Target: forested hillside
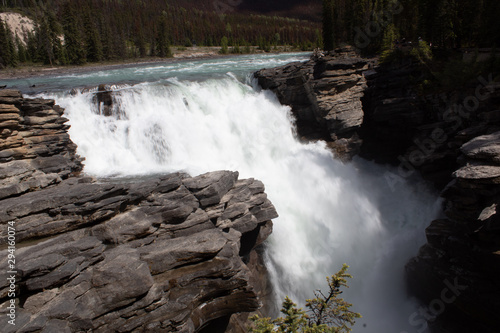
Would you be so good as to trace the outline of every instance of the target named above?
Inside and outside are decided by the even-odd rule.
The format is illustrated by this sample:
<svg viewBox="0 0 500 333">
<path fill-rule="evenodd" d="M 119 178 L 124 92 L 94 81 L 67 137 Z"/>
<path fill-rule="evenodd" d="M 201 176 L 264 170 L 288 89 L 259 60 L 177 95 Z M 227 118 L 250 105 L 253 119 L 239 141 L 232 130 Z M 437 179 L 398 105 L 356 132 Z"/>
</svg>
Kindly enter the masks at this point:
<svg viewBox="0 0 500 333">
<path fill-rule="evenodd" d="M 151 56 L 169 57 L 171 45 L 190 47 L 194 44 L 201 46 L 220 46 L 224 44 L 243 48 L 248 45 L 257 45 L 263 50 L 270 51 L 273 45 L 289 45 L 301 49 L 311 49 L 321 43 L 321 23 L 290 18 L 238 12 L 235 1 L 226 2 L 217 1 L 205 6 L 197 6 L 198 1 L 181 2 L 177 1 L 146 0 L 134 1 L 108 0 L 61 0 L 37 1 L 2 1 L 3 10 L 16 10 L 33 19 L 38 25 L 34 32 L 26 37 L 26 43 L 12 38 L 11 34 L 5 26 L 0 26 L 0 44 L 5 45 L 1 50 L 2 64 L 12 66 L 19 62 L 42 62 L 48 64 L 79 64 L 99 61 Z"/>
<path fill-rule="evenodd" d="M 262 0 L 249 1 L 237 0 L 193 0 L 189 1 L 173 0 L 138 0 L 134 1 L 112 0 L 1 0 L 0 7 L 1 11 L 16 11 L 33 19 L 37 25 L 36 29 L 23 40 L 14 38 L 6 26 L 0 23 L 0 66 L 14 66 L 21 62 L 42 62 L 46 64 L 73 64 L 144 57 L 167 57 L 171 55 L 170 46 L 187 47 L 194 45 L 203 46 L 221 46 L 225 53 L 230 46 L 234 46 L 233 52 L 250 51 L 249 45 L 258 45 L 260 50 L 270 51 L 274 45 L 290 45 L 296 49 L 307 50 L 323 46 L 327 51 L 343 44 L 352 44 L 365 53 L 373 54 L 391 48 L 397 40 L 417 41 L 421 39 L 438 48 L 491 47 L 500 45 L 500 1 L 496 0 L 310 0 L 306 1 Z M 324 26 L 322 35 L 321 18 Z"/>
<path fill-rule="evenodd" d="M 496 0 L 323 0 L 325 31 L 325 45 L 328 50 L 342 43 L 348 43 L 356 46 L 366 52 L 375 53 L 390 47 L 395 40 L 403 39 L 416 41 L 421 38 L 439 48 L 485 47 L 500 46 L 500 26 L 498 19 L 500 15 L 500 1 Z"/>
</svg>

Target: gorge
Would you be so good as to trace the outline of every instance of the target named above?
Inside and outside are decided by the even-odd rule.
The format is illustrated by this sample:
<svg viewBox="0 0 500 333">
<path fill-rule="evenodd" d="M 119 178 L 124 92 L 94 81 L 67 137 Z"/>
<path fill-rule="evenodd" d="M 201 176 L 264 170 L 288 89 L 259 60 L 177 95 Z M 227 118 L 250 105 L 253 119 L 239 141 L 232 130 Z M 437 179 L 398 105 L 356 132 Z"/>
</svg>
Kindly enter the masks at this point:
<svg viewBox="0 0 500 333">
<path fill-rule="evenodd" d="M 193 331 L 219 324 L 234 332 L 244 331 L 244 318 L 228 320 L 231 313 L 257 311 L 261 301 L 277 306 L 286 294 L 301 302 L 324 284 L 324 279 L 347 262 L 354 277 L 345 296 L 363 316 L 354 328 L 355 332 L 418 332 L 431 317 L 418 318 L 420 303 L 407 296 L 404 280 L 405 266 L 412 291 L 429 304 L 439 295 L 445 281 L 455 283 L 454 269 L 469 269 L 467 285 L 456 302 L 446 305 L 445 316 L 463 315 L 463 325 L 479 320 L 483 331 L 494 325 L 494 308 L 479 304 L 485 291 L 494 291 L 496 194 L 495 93 L 491 93 L 469 124 L 472 129 L 447 132 L 447 140 L 431 147 L 425 139 L 439 138 L 434 130 L 455 124 L 431 114 L 407 79 L 414 66 L 386 69 L 345 49 L 332 56 L 309 60 L 309 55 L 266 55 L 180 63 L 151 65 L 76 75 L 13 81 L 7 83 L 32 95 L 31 85 L 37 86 L 36 99 L 29 99 L 12 90 L 1 90 L 2 118 L 2 225 L 16 221 L 21 295 L 17 319 L 30 331 L 118 330 Z M 110 117 L 100 113 L 94 98 L 99 83 L 114 84 Z M 398 158 L 408 161 L 441 190 L 454 173 L 455 181 L 444 191 L 446 215 L 440 214 L 441 204 L 436 193 Z M 415 137 L 429 152 L 422 163 L 414 163 Z M 478 259 L 493 270 L 479 276 L 473 265 Z M 473 139 L 462 148 L 464 162 L 470 165 L 459 169 L 460 146 Z M 439 104 L 444 98 L 426 95 L 426 100 Z M 378 165 L 355 156 L 359 156 L 394 165 Z M 472 231 L 462 226 L 478 216 Z M 2 302 L 7 301 L 8 282 L 4 282 Z M 262 67 L 280 67 L 259 71 L 254 77 L 247 75 Z M 271 234 L 271 219 L 275 228 L 263 249 L 260 245 Z M 468 96 L 466 92 L 452 100 L 458 103 Z M 473 309 L 481 309 L 481 317 L 474 316 Z M 480 249 L 474 252 L 463 250 L 472 246 Z M 263 274 L 262 261 L 269 272 Z"/>
<path fill-rule="evenodd" d="M 496 314 L 497 308 L 498 273 L 497 269 L 499 242 L 497 227 L 498 179 L 498 152 L 500 85 L 492 72 L 480 75 L 474 80 L 454 89 L 422 92 L 422 84 L 428 77 L 428 69 L 410 57 L 373 67 L 373 59 L 360 59 L 351 48 L 347 47 L 324 57 L 301 64 L 296 63 L 281 67 L 257 72 L 255 76 L 263 87 L 275 91 L 283 104 L 292 105 L 292 112 L 297 118 L 298 132 L 304 140 L 324 139 L 336 154 L 349 161 L 356 154 L 379 163 L 392 164 L 397 169 L 387 171 L 384 176 L 391 186 L 419 174 L 435 185 L 443 198 L 443 217 L 433 221 L 426 229 L 427 242 L 405 267 L 410 292 L 423 300 L 424 305 L 408 317 L 414 331 L 453 332 L 497 332 L 499 324 Z M 478 65 L 470 62 L 469 67 Z"/>
</svg>

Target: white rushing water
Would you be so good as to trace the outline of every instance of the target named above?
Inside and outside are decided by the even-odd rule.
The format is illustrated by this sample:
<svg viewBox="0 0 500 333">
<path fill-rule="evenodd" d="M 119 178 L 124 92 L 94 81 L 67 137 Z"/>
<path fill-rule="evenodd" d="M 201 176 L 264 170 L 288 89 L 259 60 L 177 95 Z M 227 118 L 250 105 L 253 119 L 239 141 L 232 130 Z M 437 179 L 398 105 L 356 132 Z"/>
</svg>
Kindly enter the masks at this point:
<svg viewBox="0 0 500 333">
<path fill-rule="evenodd" d="M 78 153 L 86 158 L 85 173 L 103 177 L 136 176 L 184 170 L 193 175 L 221 169 L 238 170 L 241 178 L 253 177 L 263 181 L 269 197 L 280 215 L 274 222 L 274 231 L 267 244 L 267 263 L 279 301 L 287 294 L 299 302 L 311 297 L 313 290 L 326 287 L 325 277 L 338 271 L 344 262 L 350 265 L 349 271 L 354 277 L 348 284 L 352 287 L 343 295 L 363 315 L 354 328 L 355 332 L 383 333 L 416 332 L 417 327 L 411 327 L 409 319 L 418 304 L 406 297 L 403 276 L 405 264 L 425 241 L 423 229 L 435 216 L 438 207 L 436 196 L 417 182 L 399 182 L 392 189 L 383 177 L 387 168 L 360 160 L 345 165 L 335 159 L 322 143 L 301 144 L 295 139 L 290 108 L 280 105 L 273 93 L 256 89 L 229 74 L 199 81 L 179 77 L 146 82 L 121 89 L 116 97 L 121 111 L 121 116 L 104 117 L 92 111 L 92 94 L 50 94 L 64 107 L 71 126 L 70 133 L 72 139 L 78 146 Z"/>
</svg>

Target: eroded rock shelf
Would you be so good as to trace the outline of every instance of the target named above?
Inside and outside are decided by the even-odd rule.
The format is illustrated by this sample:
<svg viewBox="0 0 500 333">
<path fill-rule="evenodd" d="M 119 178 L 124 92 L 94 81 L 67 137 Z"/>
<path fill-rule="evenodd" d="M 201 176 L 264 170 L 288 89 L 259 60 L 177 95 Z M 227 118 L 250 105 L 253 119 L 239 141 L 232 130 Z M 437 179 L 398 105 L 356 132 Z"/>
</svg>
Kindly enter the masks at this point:
<svg viewBox="0 0 500 333">
<path fill-rule="evenodd" d="M 24 99 L 18 91 L 0 89 L 0 231 L 5 236 L 9 222 L 13 222 L 16 230 L 16 293 L 17 299 L 16 326 L 8 325 L 5 312 L 0 319 L 1 332 L 76 332 L 80 331 L 111 332 L 149 331 L 153 332 L 196 332 L 215 319 L 228 318 L 234 313 L 256 311 L 261 305 L 262 288 L 255 283 L 259 268 L 255 268 L 257 249 L 272 231 L 272 219 L 278 215 L 267 197 L 263 183 L 254 179 L 238 179 L 238 172 L 218 171 L 194 177 L 181 173 L 177 173 L 133 181 L 97 180 L 82 174 L 82 159 L 76 155 L 76 146 L 69 137 L 63 111 L 54 101 Z M 0 270 L 0 300 L 2 309 L 7 309 L 9 286 L 7 269 Z M 7 238 L 1 237 L 0 266 L 7 267 Z"/>
</svg>

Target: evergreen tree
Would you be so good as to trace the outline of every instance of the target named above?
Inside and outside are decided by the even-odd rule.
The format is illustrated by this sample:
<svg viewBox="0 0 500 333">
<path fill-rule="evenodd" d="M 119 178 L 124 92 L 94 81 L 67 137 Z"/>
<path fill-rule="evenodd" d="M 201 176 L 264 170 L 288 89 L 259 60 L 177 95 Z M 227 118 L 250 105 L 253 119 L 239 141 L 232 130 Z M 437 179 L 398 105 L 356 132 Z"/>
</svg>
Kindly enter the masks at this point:
<svg viewBox="0 0 500 333">
<path fill-rule="evenodd" d="M 83 39 L 81 35 L 76 14 L 71 2 L 67 2 L 63 10 L 63 21 L 64 41 L 64 45 L 66 53 L 67 60 L 69 64 L 78 65 L 83 65 L 86 61 L 85 52 L 83 44 Z"/>
<path fill-rule="evenodd" d="M 18 55 L 17 50 L 14 39 L 13 34 L 7 24 L 6 25 L 6 30 L 8 38 L 9 53 L 11 54 L 9 65 L 12 67 L 16 67 L 18 63 Z"/>
<path fill-rule="evenodd" d="M 120 59 L 124 59 L 127 57 L 127 53 L 126 40 L 124 32 L 121 30 L 115 31 L 114 36 L 117 38 L 113 38 L 114 44 L 113 42 L 114 48 L 114 53 L 116 57 Z"/>
<path fill-rule="evenodd" d="M 32 32 L 28 32 L 27 35 L 27 42 L 26 49 L 27 53 L 26 53 L 28 62 L 29 61 L 34 62 L 38 61 L 37 43 L 36 39 L 36 35 Z"/>
<path fill-rule="evenodd" d="M 6 26 L 2 20 L 0 18 L 0 67 L 5 67 L 11 64 L 12 60 L 12 57 L 10 45 L 9 39 L 10 40 L 7 27 Z"/>
<path fill-rule="evenodd" d="M 391 50 L 393 47 L 394 41 L 398 38 L 394 24 L 389 24 L 384 30 L 383 38 L 382 43 L 382 50 Z"/>
<path fill-rule="evenodd" d="M 84 23 L 85 41 L 86 55 L 86 59 L 91 62 L 98 62 L 102 60 L 103 56 L 103 49 L 101 41 L 99 32 L 97 28 L 97 25 L 93 18 L 95 17 L 92 12 L 91 8 L 87 8 L 84 15 Z"/>
<path fill-rule="evenodd" d="M 221 40 L 221 46 L 220 53 L 223 54 L 227 54 L 229 52 L 228 49 L 228 40 L 226 36 L 224 36 Z"/>
<path fill-rule="evenodd" d="M 454 43 L 456 36 L 454 28 L 454 22 L 455 14 L 454 5 L 455 5 L 453 0 L 437 0 L 437 6 L 433 22 L 433 29 L 435 32 L 435 38 L 440 46 L 445 47 L 454 46 Z"/>
<path fill-rule="evenodd" d="M 27 62 L 27 53 L 26 48 L 24 44 L 20 39 L 19 37 L 16 37 L 16 40 L 17 50 L 19 62 L 23 63 Z"/>
<path fill-rule="evenodd" d="M 54 49 L 52 43 L 51 33 L 49 24 L 47 19 L 44 18 L 39 26 L 35 29 L 36 49 L 36 54 L 35 61 L 41 61 L 45 64 L 53 66 L 55 60 Z"/>
<path fill-rule="evenodd" d="M 47 21 L 49 29 L 48 33 L 49 35 L 50 42 L 52 46 L 52 52 L 54 56 L 55 61 L 59 61 L 62 65 L 66 63 L 65 54 L 60 36 L 63 34 L 63 30 L 60 24 L 56 18 L 54 12 L 49 12 L 44 15 L 47 17 Z"/>
<path fill-rule="evenodd" d="M 329 290 L 326 294 L 319 290 L 315 292 L 315 298 L 306 300 L 307 312 L 298 307 L 287 296 L 283 302 L 281 312 L 285 316 L 272 320 L 269 318 L 261 318 L 255 315 L 251 319 L 253 325 L 249 328 L 249 332 L 258 333 L 283 333 L 287 332 L 294 333 L 334 333 L 351 332 L 350 326 L 354 325 L 356 319 L 362 316 L 358 313 L 352 312 L 350 309 L 352 305 L 339 297 L 342 287 L 347 287 L 347 278 L 353 278 L 347 271 L 348 267 L 345 263 L 341 270 L 327 279 Z"/>
<path fill-rule="evenodd" d="M 101 12 L 99 18 L 100 23 L 101 39 L 103 50 L 103 58 L 106 60 L 110 60 L 116 57 L 116 52 L 114 51 L 113 40 L 113 35 L 110 20 L 105 18 Z"/>
<path fill-rule="evenodd" d="M 316 29 L 315 34 L 316 34 L 315 45 L 316 48 L 323 49 L 324 47 L 323 36 L 319 29 Z"/>
<path fill-rule="evenodd" d="M 167 34 L 168 24 L 167 20 L 165 16 L 166 15 L 162 15 L 159 20 L 159 21 L 156 46 L 157 48 L 157 56 L 163 58 L 167 57 L 171 57 L 172 55 L 170 48 Z"/>
<path fill-rule="evenodd" d="M 146 49 L 146 45 L 145 36 L 143 32 L 142 28 L 138 28 L 135 43 L 138 48 L 139 52 L 139 55 L 141 58 L 146 57 L 147 54 Z"/>
</svg>

